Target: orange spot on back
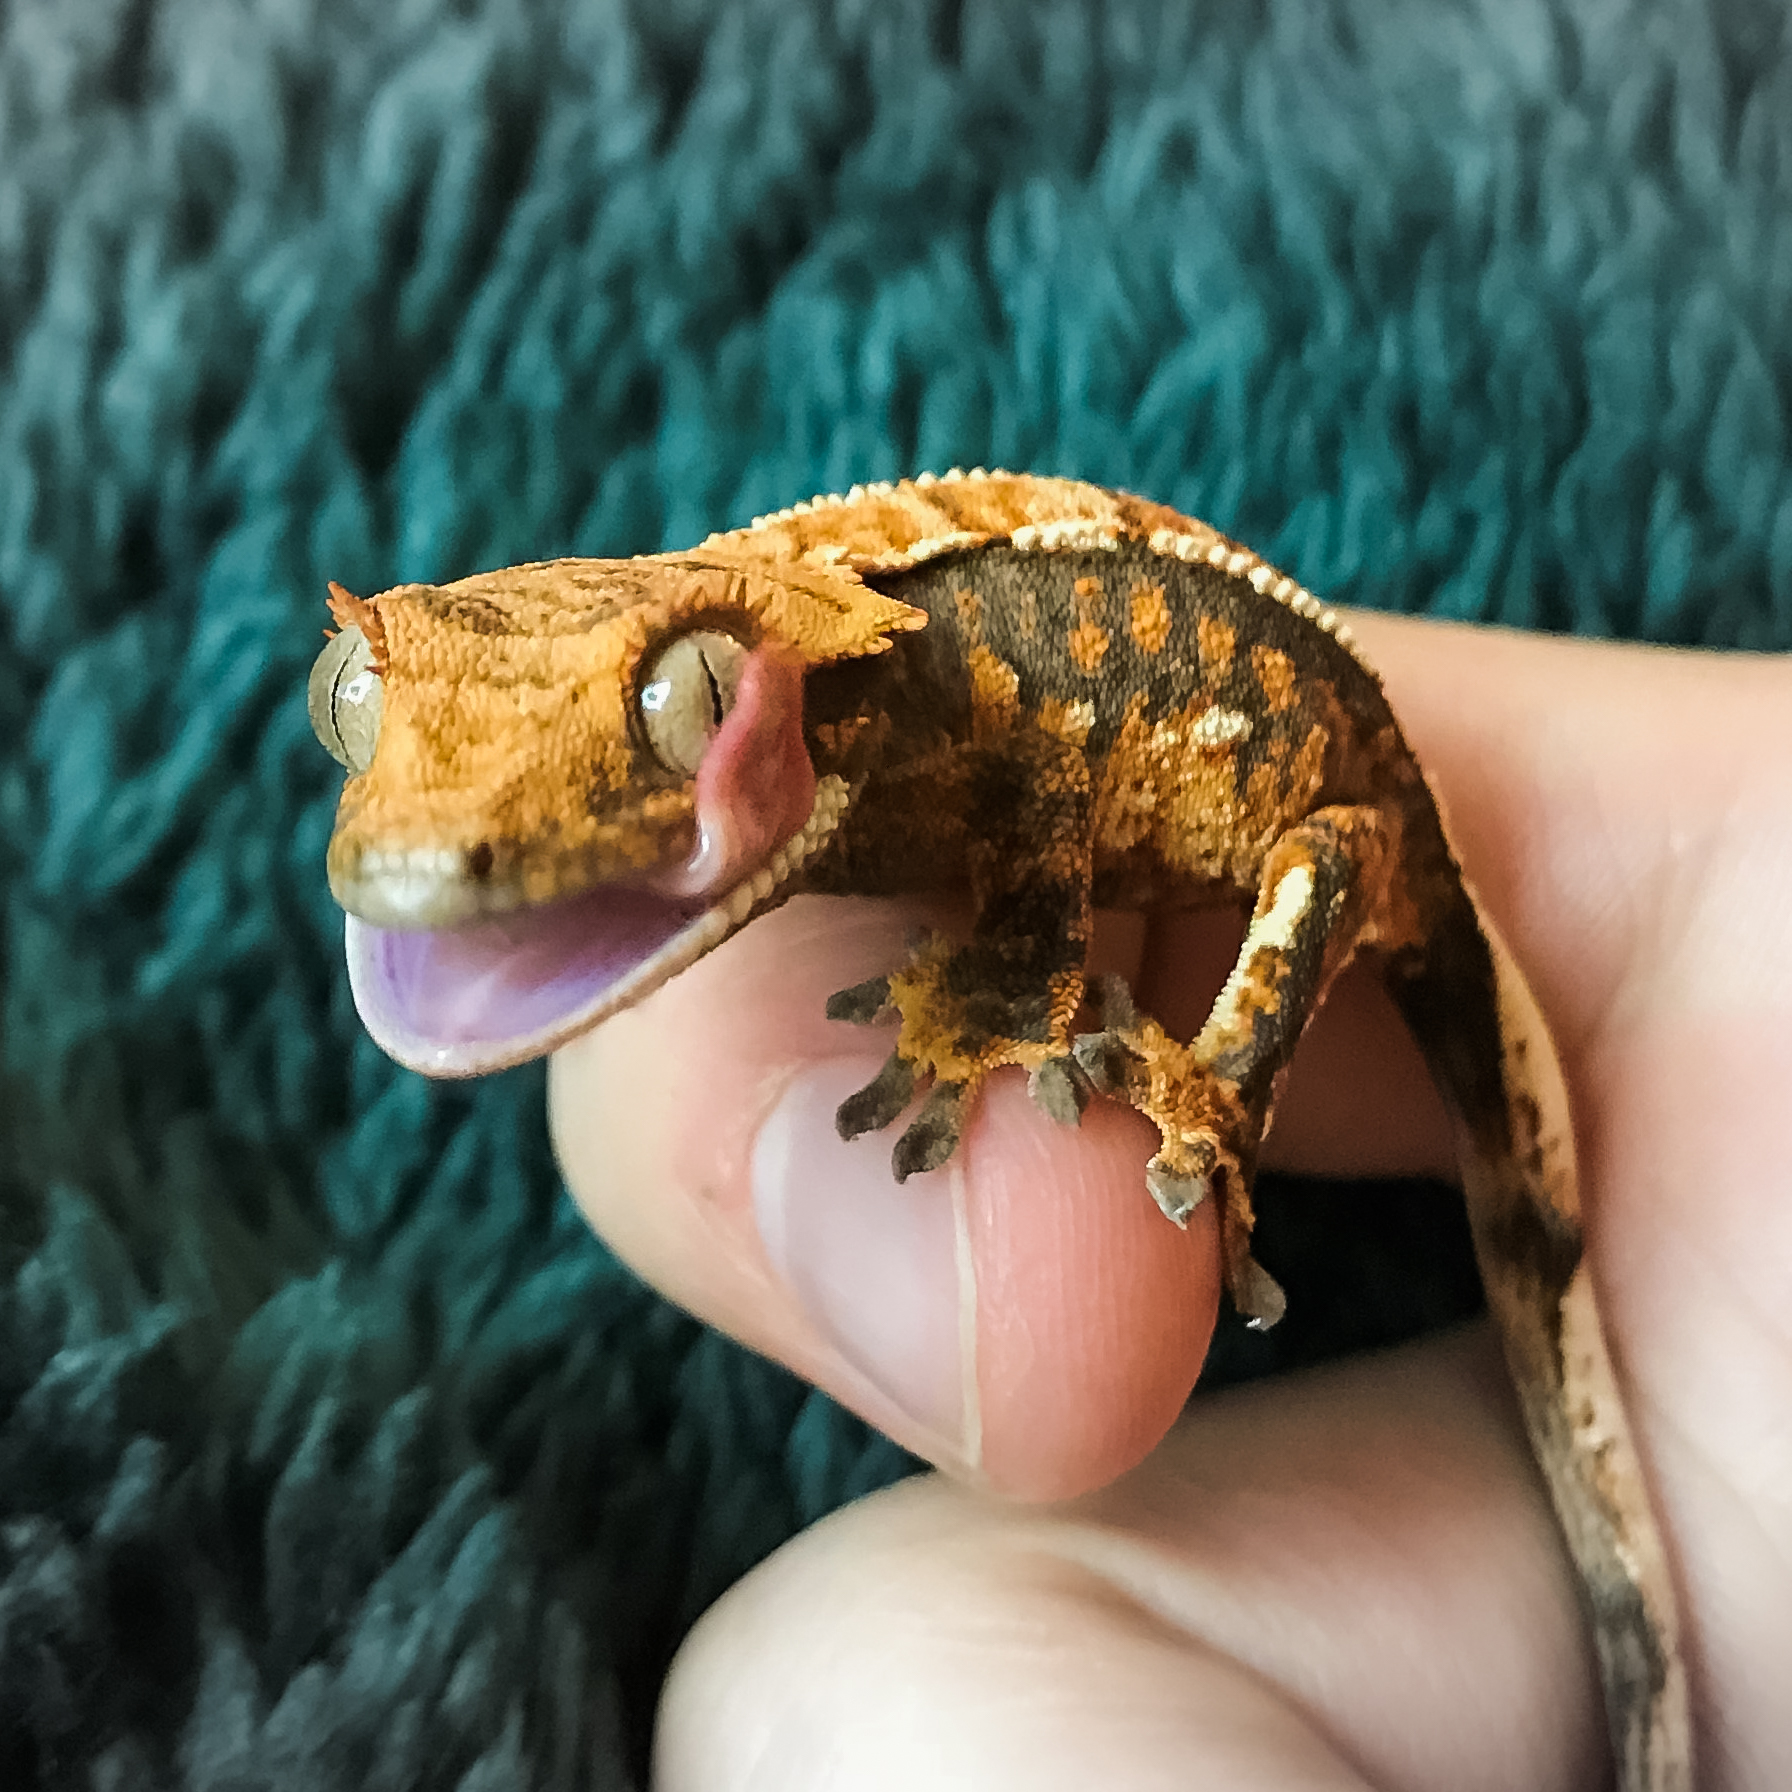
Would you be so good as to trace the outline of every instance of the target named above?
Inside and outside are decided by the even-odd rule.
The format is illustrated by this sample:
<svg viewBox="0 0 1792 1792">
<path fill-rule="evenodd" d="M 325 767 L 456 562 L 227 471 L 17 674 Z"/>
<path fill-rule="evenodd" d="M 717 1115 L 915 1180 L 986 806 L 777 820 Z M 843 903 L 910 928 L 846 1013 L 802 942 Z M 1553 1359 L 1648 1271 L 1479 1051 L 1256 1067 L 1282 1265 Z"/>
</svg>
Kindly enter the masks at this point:
<svg viewBox="0 0 1792 1792">
<path fill-rule="evenodd" d="M 982 601 L 975 589 L 964 587 L 953 593 L 964 638 L 969 642 L 975 643 L 982 638 Z"/>
<path fill-rule="evenodd" d="M 1145 652 L 1154 655 L 1162 651 L 1167 641 L 1171 619 L 1162 584 L 1139 581 L 1130 594 L 1130 626 L 1133 640 Z"/>
<path fill-rule="evenodd" d="M 1085 744 L 1093 727 L 1095 712 L 1093 703 L 1085 699 L 1069 701 L 1053 696 L 1045 699 L 1040 706 L 1037 719 L 1044 730 L 1079 748 Z"/>
<path fill-rule="evenodd" d="M 987 645 L 979 644 L 966 657 L 971 680 L 974 734 L 981 739 L 1012 726 L 1018 714 L 1019 678 L 1017 672 L 998 657 Z"/>
<path fill-rule="evenodd" d="M 1109 636 L 1106 630 L 1091 622 L 1082 622 L 1070 631 L 1066 644 L 1073 663 L 1085 674 L 1096 673 L 1109 646 Z"/>
<path fill-rule="evenodd" d="M 1271 711 L 1278 712 L 1291 706 L 1295 699 L 1296 670 L 1291 658 L 1276 649 L 1261 643 L 1252 648 L 1252 665 Z"/>
<path fill-rule="evenodd" d="M 1197 618 L 1197 638 L 1203 676 L 1209 683 L 1216 683 L 1228 677 L 1231 670 L 1236 644 L 1235 632 L 1227 623 L 1213 616 L 1204 615 Z"/>
</svg>

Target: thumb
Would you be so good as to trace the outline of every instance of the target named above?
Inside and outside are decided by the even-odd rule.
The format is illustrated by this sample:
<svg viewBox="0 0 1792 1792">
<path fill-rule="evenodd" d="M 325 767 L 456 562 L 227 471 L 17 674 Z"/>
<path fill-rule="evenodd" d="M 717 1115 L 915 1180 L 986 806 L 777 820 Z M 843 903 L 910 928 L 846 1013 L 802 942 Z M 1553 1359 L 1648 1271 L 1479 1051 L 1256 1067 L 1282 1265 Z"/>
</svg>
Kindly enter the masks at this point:
<svg viewBox="0 0 1792 1792">
<path fill-rule="evenodd" d="M 1212 1213 L 1198 1212 L 1186 1234 L 1168 1225 L 1146 1194 L 1141 1170 L 1156 1133 L 1130 1111 L 1098 1101 L 1072 1130 L 1035 1109 L 1017 1072 L 992 1077 L 952 1161 L 897 1186 L 888 1165 L 898 1127 L 845 1144 L 833 1129 L 834 1108 L 875 1073 L 890 1043 L 876 1032 L 825 1020 L 826 997 L 899 963 L 914 906 L 802 897 L 752 925 L 646 1001 L 558 1054 L 550 1071 L 550 1114 L 567 1183 L 593 1226 L 622 1257 L 670 1298 L 816 1383 L 920 1456 L 1002 1492 L 1032 1498 L 1067 1496 L 1105 1483 L 1141 1459 L 1171 1425 L 1196 1378 L 1218 1307 L 1217 1245 Z"/>
</svg>

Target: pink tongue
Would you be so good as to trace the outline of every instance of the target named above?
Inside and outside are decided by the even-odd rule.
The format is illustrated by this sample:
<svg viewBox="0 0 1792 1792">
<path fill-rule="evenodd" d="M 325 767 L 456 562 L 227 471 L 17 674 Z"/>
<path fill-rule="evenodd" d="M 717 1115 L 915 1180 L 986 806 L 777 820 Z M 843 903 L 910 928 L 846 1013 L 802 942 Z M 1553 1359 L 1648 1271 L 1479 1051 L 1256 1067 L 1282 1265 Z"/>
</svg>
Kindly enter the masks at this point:
<svg viewBox="0 0 1792 1792">
<path fill-rule="evenodd" d="M 537 1056 L 568 1036 L 581 1014 L 603 1007 L 604 997 L 693 920 L 695 910 L 639 889 L 606 889 L 545 908 L 433 933 L 381 929 L 349 916 L 346 943 L 351 988 L 362 1019 L 376 1042 L 402 1063 L 430 1075 L 472 1075 Z"/>
<path fill-rule="evenodd" d="M 628 980 L 712 902 L 751 872 L 805 823 L 814 805 L 815 779 L 801 735 L 801 669 L 791 660 L 761 647 L 746 661 L 734 706 L 708 747 L 695 781 L 698 844 L 689 859 L 636 885 L 610 885 L 559 903 L 440 932 L 397 932 L 348 917 L 346 944 L 351 987 L 361 1017 L 375 1041 L 400 1062 L 431 1075 L 473 1075 L 553 1050 L 628 1000 Z"/>
</svg>

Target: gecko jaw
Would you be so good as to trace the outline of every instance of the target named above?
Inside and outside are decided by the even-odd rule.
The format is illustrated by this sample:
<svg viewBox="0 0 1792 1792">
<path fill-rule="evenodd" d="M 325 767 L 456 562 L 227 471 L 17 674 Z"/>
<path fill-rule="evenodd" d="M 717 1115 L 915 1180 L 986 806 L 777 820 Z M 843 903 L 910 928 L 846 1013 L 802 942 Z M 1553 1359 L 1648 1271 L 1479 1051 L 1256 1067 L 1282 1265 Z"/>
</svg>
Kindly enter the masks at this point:
<svg viewBox="0 0 1792 1792">
<path fill-rule="evenodd" d="M 345 943 L 351 990 L 362 1021 L 377 1044 L 405 1067 L 442 1079 L 481 1075 L 546 1055 L 647 995 L 720 944 L 762 909 L 783 897 L 792 878 L 831 839 L 851 800 L 845 780 L 831 775 L 818 780 L 807 822 L 747 874 L 700 908 L 631 888 L 600 889 L 542 908 L 518 911 L 455 929 L 432 932 L 387 930 L 349 915 Z"/>
</svg>

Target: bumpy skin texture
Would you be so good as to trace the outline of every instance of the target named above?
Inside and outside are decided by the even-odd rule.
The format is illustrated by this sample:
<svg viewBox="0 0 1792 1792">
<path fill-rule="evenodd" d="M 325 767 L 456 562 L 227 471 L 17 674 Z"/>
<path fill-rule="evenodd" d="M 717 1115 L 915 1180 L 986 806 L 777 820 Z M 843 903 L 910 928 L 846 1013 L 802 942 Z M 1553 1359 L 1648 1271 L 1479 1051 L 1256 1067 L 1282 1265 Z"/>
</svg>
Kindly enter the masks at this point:
<svg viewBox="0 0 1792 1792">
<path fill-rule="evenodd" d="M 1432 795 L 1371 673 L 1330 611 L 1247 549 L 1162 506 L 1068 481 L 978 471 L 821 498 L 678 554 L 625 561 L 566 561 L 333 603 L 338 621 L 369 636 L 386 706 L 377 753 L 346 786 L 329 869 L 343 906 L 378 922 L 433 926 L 530 906 L 678 864 L 700 824 L 698 784 L 656 761 L 637 714 L 643 665 L 680 630 L 715 628 L 802 671 L 802 741 L 821 787 L 847 796 L 838 826 L 803 863 L 718 896 L 705 945 L 800 888 L 874 894 L 968 884 L 976 915 L 968 940 L 926 939 L 890 974 L 834 998 L 836 1019 L 899 1021 L 889 1063 L 839 1114 L 847 1135 L 886 1126 L 927 1093 L 894 1149 L 898 1177 L 947 1161 L 983 1080 L 1001 1066 L 1025 1067 L 1043 1107 L 1072 1122 L 1095 1091 L 1130 1102 L 1160 1128 L 1146 1186 L 1177 1223 L 1203 1198 L 1219 1202 L 1228 1289 L 1246 1315 L 1273 1324 L 1282 1293 L 1250 1255 L 1252 1174 L 1283 1070 L 1330 981 L 1359 953 L 1378 964 L 1452 1108 L 1483 1273 L 1535 1447 L 1581 1577 L 1603 1669 L 1621 1792 L 1681 1792 L 1691 1784 L 1691 1749 L 1671 1578 L 1583 1265 L 1571 1123 L 1554 1051 L 1533 998 L 1463 882 Z M 1194 1041 L 1172 1040 L 1113 980 L 1088 988 L 1084 968 L 1092 908 L 1237 903 L 1251 915 L 1235 969 Z"/>
</svg>

